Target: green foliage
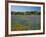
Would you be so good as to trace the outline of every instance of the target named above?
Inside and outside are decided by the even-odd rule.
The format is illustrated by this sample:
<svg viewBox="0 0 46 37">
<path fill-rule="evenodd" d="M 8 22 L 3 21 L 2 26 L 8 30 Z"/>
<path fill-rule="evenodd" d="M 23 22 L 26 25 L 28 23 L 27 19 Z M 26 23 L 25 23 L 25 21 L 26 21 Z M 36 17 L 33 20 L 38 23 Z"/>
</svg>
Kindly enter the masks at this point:
<svg viewBox="0 0 46 37">
<path fill-rule="evenodd" d="M 37 11 L 32 11 L 28 12 L 30 11 L 22 12 L 13 12 L 12 10 L 11 15 L 40 15 L 41 13 Z"/>
</svg>

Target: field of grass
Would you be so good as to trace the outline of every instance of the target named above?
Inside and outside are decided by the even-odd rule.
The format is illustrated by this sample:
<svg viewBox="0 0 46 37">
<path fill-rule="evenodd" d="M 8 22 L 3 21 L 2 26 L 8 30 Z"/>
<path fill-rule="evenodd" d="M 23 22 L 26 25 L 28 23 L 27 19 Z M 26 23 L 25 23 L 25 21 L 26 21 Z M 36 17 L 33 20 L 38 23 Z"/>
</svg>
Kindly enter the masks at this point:
<svg viewBox="0 0 46 37">
<path fill-rule="evenodd" d="M 27 29 L 31 28 L 31 20 L 30 20 L 27 18 L 25 17 L 27 16 L 19 15 L 14 16 L 17 18 L 13 18 L 11 21 L 11 27 L 12 25 L 11 30 L 15 31 L 15 30 L 19 31 L 17 30 L 29 30 Z M 13 17 L 13 16 L 12 15 L 12 17 Z"/>
<path fill-rule="evenodd" d="M 11 31 L 17 31 L 30 30 L 36 30 L 40 29 L 40 16 L 39 15 L 33 16 L 35 15 L 12 15 L 11 18 Z"/>
</svg>

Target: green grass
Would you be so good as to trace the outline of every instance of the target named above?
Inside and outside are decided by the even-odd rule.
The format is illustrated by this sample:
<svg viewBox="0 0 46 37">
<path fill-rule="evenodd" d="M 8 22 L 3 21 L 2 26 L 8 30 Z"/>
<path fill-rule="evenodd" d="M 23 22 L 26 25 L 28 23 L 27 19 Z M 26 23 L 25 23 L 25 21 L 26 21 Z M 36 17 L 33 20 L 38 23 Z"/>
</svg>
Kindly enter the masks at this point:
<svg viewBox="0 0 46 37">
<path fill-rule="evenodd" d="M 17 21 L 13 19 L 12 21 L 11 19 L 11 31 L 19 31 L 30 30 L 32 29 L 32 23 L 34 22 L 31 22 L 31 19 L 25 18 L 32 15 L 11 15 L 14 16 L 19 17 L 17 18 L 23 20 L 27 20 L 24 24 L 23 22 L 21 23 L 15 22 Z M 41 29 L 40 28 L 40 23 L 36 24 L 38 26 L 36 27 L 34 27 L 33 30 Z M 39 26 L 39 28 L 37 27 Z M 33 16 L 34 16 L 34 15 L 33 14 Z"/>
<path fill-rule="evenodd" d="M 28 25 L 24 25 L 13 20 L 11 22 L 11 31 L 17 31 L 28 30 L 30 28 L 31 30 L 31 22 L 30 21 L 26 22 L 28 23 Z"/>
<path fill-rule="evenodd" d="M 16 31 L 27 30 L 32 26 L 30 25 L 26 25 L 26 26 L 22 24 L 20 24 L 16 22 L 12 21 L 11 25 L 12 23 L 11 27 L 11 31 Z"/>
</svg>

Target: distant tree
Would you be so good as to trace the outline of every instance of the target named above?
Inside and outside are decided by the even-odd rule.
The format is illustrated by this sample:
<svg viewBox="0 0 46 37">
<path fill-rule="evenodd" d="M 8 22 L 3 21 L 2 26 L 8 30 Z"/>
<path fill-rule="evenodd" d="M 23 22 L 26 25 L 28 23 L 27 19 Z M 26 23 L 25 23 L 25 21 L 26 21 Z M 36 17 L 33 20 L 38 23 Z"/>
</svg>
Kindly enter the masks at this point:
<svg viewBox="0 0 46 37">
<path fill-rule="evenodd" d="M 34 15 L 36 13 L 32 11 L 31 14 Z"/>
<path fill-rule="evenodd" d="M 11 14 L 12 15 L 40 15 L 41 13 L 37 11 L 32 11 L 20 12 L 16 12 L 12 11 Z"/>
<path fill-rule="evenodd" d="M 27 15 L 31 15 L 31 12 L 28 11 L 24 13 Z"/>
<path fill-rule="evenodd" d="M 11 14 L 12 15 L 14 15 L 16 13 L 12 11 Z"/>
<path fill-rule="evenodd" d="M 40 13 L 42 12 L 38 12 L 38 15 L 42 14 Z"/>
</svg>

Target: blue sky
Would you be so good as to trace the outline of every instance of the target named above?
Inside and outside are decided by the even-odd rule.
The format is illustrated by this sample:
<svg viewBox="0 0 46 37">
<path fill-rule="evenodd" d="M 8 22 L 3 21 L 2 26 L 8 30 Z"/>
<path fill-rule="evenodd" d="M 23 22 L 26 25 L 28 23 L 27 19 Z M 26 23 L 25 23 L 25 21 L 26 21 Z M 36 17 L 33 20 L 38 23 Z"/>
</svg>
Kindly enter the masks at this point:
<svg viewBox="0 0 46 37">
<path fill-rule="evenodd" d="M 20 11 L 19 12 L 31 11 L 40 11 L 42 9 L 40 7 L 34 6 L 18 6 L 12 5 L 11 7 L 11 11 L 18 11 L 16 12 Z"/>
</svg>

